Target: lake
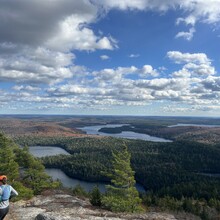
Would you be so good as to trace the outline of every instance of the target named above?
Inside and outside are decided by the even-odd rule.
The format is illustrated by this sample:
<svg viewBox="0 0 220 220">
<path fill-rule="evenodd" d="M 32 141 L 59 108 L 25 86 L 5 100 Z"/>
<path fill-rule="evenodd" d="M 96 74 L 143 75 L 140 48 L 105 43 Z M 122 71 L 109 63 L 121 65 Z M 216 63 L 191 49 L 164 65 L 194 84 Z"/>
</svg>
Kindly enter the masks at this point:
<svg viewBox="0 0 220 220">
<path fill-rule="evenodd" d="M 53 180 L 57 180 L 57 179 L 61 181 L 64 187 L 69 187 L 67 188 L 75 187 L 79 184 L 81 186 L 88 192 L 92 190 L 94 186 L 98 186 L 100 191 L 103 192 L 105 192 L 105 185 L 103 183 L 101 184 L 97 182 L 89 182 L 80 180 L 73 178 L 70 177 L 65 174 L 62 170 L 53 168 L 48 168 L 44 170 L 46 171 L 46 173 L 50 176 L 51 176 Z"/>
<path fill-rule="evenodd" d="M 107 191 L 106 190 L 105 187 L 106 183 L 98 182 L 93 182 L 83 181 L 78 179 L 72 178 L 66 175 L 62 170 L 58 169 L 50 168 L 45 169 L 45 170 L 48 175 L 52 177 L 53 180 L 60 180 L 64 187 L 74 187 L 78 185 L 79 184 L 88 192 L 92 190 L 96 185 L 98 186 L 100 191 L 103 192 Z M 28 148 L 30 152 L 33 156 L 37 157 L 52 156 L 61 154 L 70 155 L 68 152 L 63 149 L 59 147 L 51 146 L 32 146 Z M 145 190 L 143 186 L 139 184 L 136 184 L 136 188 L 137 188 L 139 192 L 145 192 Z"/>
<path fill-rule="evenodd" d="M 105 185 L 109 183 L 95 182 L 90 182 L 77 179 L 73 178 L 70 177 L 65 174 L 62 170 L 53 168 L 47 168 L 46 171 L 47 174 L 52 177 L 53 180 L 57 180 L 57 179 L 61 181 L 64 187 L 69 187 L 67 188 L 73 187 L 73 188 L 77 186 L 78 184 L 82 186 L 87 192 L 91 191 L 95 186 L 98 186 L 99 189 L 102 193 L 106 191 Z M 136 184 L 136 187 L 139 192 L 145 192 L 145 190 L 140 184 Z"/>
<path fill-rule="evenodd" d="M 51 146 L 32 146 L 30 147 L 29 148 L 30 153 L 36 157 L 38 157 L 53 156 L 62 154 L 66 155 L 70 155 L 67 151 L 59 147 Z"/>
<path fill-rule="evenodd" d="M 220 127 L 220 125 L 212 125 L 198 124 L 189 124 L 179 123 L 175 125 L 174 125 L 167 126 L 171 128 L 174 127 L 189 126 L 200 127 L 211 127 L 209 128 L 216 127 Z"/>
<path fill-rule="evenodd" d="M 120 133 L 115 134 L 100 132 L 99 129 L 104 128 L 112 128 L 121 127 L 129 124 L 110 124 L 106 125 L 90 126 L 88 126 L 77 128 L 87 133 L 88 134 L 105 136 L 109 136 L 119 138 L 136 139 L 155 142 L 172 142 L 172 140 L 170 140 L 149 135 L 130 131 L 124 131 Z"/>
</svg>

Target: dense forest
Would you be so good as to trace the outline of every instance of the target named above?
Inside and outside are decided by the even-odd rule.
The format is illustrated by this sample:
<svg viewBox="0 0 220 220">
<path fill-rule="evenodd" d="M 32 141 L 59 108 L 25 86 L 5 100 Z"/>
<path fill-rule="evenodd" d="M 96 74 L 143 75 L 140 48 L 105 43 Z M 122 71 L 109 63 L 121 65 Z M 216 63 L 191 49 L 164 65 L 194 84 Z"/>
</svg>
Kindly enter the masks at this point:
<svg viewBox="0 0 220 220">
<path fill-rule="evenodd" d="M 11 140 L 7 138 L 2 134 L 0 134 L 0 156 L 1 160 L 0 167 L 0 175 L 7 175 L 8 181 L 20 194 L 14 198 L 17 200 L 23 198 L 30 198 L 34 195 L 41 193 L 44 189 L 55 188 L 61 184 L 58 182 L 54 182 L 45 172 L 45 168 L 40 161 L 32 156 L 29 152 L 28 147 L 21 148 L 18 146 Z"/>
<path fill-rule="evenodd" d="M 220 200 L 220 179 L 214 177 L 220 170 L 220 148 L 217 146 L 208 146 L 200 143 L 183 141 L 170 143 L 157 143 L 138 140 L 126 140 L 111 138 L 54 138 L 33 138 L 27 137 L 15 140 L 22 145 L 54 145 L 62 147 L 70 153 L 70 156 L 62 155 L 50 157 L 45 157 L 43 160 L 45 167 L 52 167 L 61 169 L 70 176 L 89 181 L 109 181 L 106 177 L 102 175 L 102 171 L 109 169 L 112 149 L 120 147 L 125 141 L 132 156 L 131 159 L 132 166 L 135 171 L 136 180 L 144 186 L 146 190 L 151 190 L 161 195 L 170 195 L 176 198 L 181 198 L 182 196 L 209 199 L 213 197 Z"/>
<path fill-rule="evenodd" d="M 138 140 L 131 140 L 108 137 L 82 137 L 42 137 L 24 136 L 15 138 L 15 142 L 23 146 L 43 145 L 41 146 L 52 145 L 61 147 L 72 155 L 61 155 L 46 157 L 41 159 L 45 167 L 52 168 L 58 168 L 65 172 L 68 176 L 89 181 L 95 181 L 108 182 L 111 180 L 103 174 L 111 170 L 112 152 L 120 149 L 123 144 L 126 144 L 131 155 L 131 164 L 132 168 L 135 172 L 135 178 L 137 182 L 143 185 L 147 192 L 142 195 L 142 201 L 148 206 L 154 206 L 166 209 L 179 211 L 184 210 L 200 216 L 203 219 L 208 219 L 211 214 L 220 212 L 220 180 L 219 176 L 220 168 L 220 150 L 219 145 L 208 145 L 190 141 L 179 141 L 163 143 L 150 142 Z"/>
</svg>

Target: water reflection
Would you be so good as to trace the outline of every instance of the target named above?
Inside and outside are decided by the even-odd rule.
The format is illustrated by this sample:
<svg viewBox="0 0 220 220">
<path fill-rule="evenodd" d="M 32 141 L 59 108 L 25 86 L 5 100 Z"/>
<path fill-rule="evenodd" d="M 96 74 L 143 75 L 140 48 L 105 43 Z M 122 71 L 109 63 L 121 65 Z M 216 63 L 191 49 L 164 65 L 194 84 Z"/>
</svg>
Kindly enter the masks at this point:
<svg viewBox="0 0 220 220">
<path fill-rule="evenodd" d="M 83 181 L 78 179 L 72 178 L 66 175 L 62 170 L 53 168 L 48 168 L 46 169 L 45 169 L 48 175 L 52 177 L 53 180 L 60 180 L 64 187 L 70 187 L 74 188 L 75 187 L 79 184 L 88 192 L 92 190 L 95 185 L 96 187 L 96 184 L 101 192 L 105 192 L 106 190 L 105 185 L 107 184 L 100 182 L 93 182 Z M 70 155 L 68 152 L 63 149 L 59 147 L 51 146 L 32 146 L 28 149 L 30 149 L 30 153 L 36 157 L 52 156 L 61 154 Z M 136 184 L 136 187 L 139 192 L 145 192 L 145 190 L 143 186 L 139 184 Z"/>
<path fill-rule="evenodd" d="M 51 146 L 30 146 L 29 149 L 30 153 L 36 157 L 38 157 L 53 156 L 62 154 L 67 155 L 71 155 L 68 152 L 63 149 L 59 147 Z"/>
<path fill-rule="evenodd" d="M 120 138 L 137 139 L 149 141 L 156 142 L 172 142 L 172 140 L 170 140 L 153 136 L 145 134 L 133 132 L 131 131 L 122 131 L 124 132 L 114 134 L 108 133 L 99 132 L 99 129 L 104 128 L 112 128 L 121 127 L 129 124 L 109 124 L 107 125 L 89 126 L 87 126 L 79 128 L 77 129 L 80 129 L 88 134 L 99 135 L 104 136 L 108 136 Z"/>
<path fill-rule="evenodd" d="M 60 180 L 64 187 L 69 187 L 73 188 L 77 186 L 78 184 L 82 186 L 87 192 L 91 191 L 95 186 L 98 186 L 99 189 L 102 193 L 106 191 L 106 189 L 105 185 L 107 185 L 107 183 L 97 182 L 89 182 L 72 178 L 68 177 L 62 170 L 53 168 L 47 168 L 46 171 L 47 174 L 52 177 L 53 180 Z M 136 184 L 136 187 L 139 192 L 145 192 L 145 190 L 143 186 L 139 184 Z"/>
</svg>

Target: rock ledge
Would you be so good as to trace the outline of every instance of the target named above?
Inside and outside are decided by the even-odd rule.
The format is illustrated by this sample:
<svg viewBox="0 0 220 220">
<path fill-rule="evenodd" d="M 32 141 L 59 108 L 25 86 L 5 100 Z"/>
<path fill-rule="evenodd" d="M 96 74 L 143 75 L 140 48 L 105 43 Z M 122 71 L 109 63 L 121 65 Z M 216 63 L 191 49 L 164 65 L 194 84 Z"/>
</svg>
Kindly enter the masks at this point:
<svg viewBox="0 0 220 220">
<path fill-rule="evenodd" d="M 60 191 L 56 191 L 52 192 L 51 191 L 38 196 L 37 196 L 27 201 L 19 201 L 11 204 L 10 211 L 7 217 L 7 220 L 70 220 L 185 220 L 197 220 L 201 219 L 194 216 L 187 216 L 181 217 L 173 214 L 153 212 L 149 212 L 141 214 L 134 214 L 114 213 L 101 209 L 91 206 L 88 200 L 81 199 L 70 195 Z"/>
</svg>

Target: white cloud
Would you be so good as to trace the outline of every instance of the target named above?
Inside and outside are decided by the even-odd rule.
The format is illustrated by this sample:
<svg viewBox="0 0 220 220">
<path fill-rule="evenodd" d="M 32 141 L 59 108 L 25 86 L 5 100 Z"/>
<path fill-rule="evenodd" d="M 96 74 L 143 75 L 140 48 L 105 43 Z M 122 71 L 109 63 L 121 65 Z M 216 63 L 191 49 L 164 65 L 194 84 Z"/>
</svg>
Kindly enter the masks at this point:
<svg viewBox="0 0 220 220">
<path fill-rule="evenodd" d="M 26 91 L 35 92 L 41 90 L 41 88 L 28 85 L 28 86 L 19 85 L 21 86 L 17 85 L 11 88 L 16 91 Z"/>
<path fill-rule="evenodd" d="M 214 75 L 216 72 L 214 67 L 213 67 L 209 64 L 203 63 L 205 64 L 199 64 L 189 63 L 187 64 L 183 67 L 189 70 L 191 70 L 191 74 L 206 75 Z"/>
<path fill-rule="evenodd" d="M 103 7 L 107 10 L 109 10 L 112 8 L 116 8 L 122 10 L 128 10 L 128 9 L 132 10 L 136 9 L 141 10 L 152 10 L 167 11 L 168 9 L 177 7 L 180 3 L 180 1 L 178 0 L 163 0 L 165 1 L 157 0 L 132 0 L 134 1 L 126 0 L 119 0 L 121 1 L 115 0 L 92 0 L 92 2 L 99 5 Z"/>
<path fill-rule="evenodd" d="M 189 41 L 192 39 L 195 32 L 195 28 L 190 28 L 189 32 L 180 32 L 174 37 L 177 38 L 183 38 Z"/>
<path fill-rule="evenodd" d="M 97 49 L 107 49 L 112 50 L 116 46 L 112 38 L 103 37 L 99 37 L 94 34 L 94 32 L 85 25 L 84 22 L 86 22 L 85 18 L 80 15 L 73 15 L 69 17 L 68 17 L 63 21 L 59 24 L 59 30 L 56 35 L 53 36 L 55 37 L 49 38 L 46 42 L 46 46 L 51 49 L 56 50 L 62 51 L 77 50 L 88 50 L 93 51 Z"/>
<path fill-rule="evenodd" d="M 140 71 L 138 72 L 140 72 L 140 76 L 143 77 L 150 76 L 148 75 L 153 76 L 155 77 L 159 75 L 158 71 L 156 69 L 152 69 L 154 68 L 150 65 L 144 65 Z"/>
<path fill-rule="evenodd" d="M 216 77 L 210 76 L 209 77 L 205 79 L 202 83 L 206 90 L 207 89 L 213 91 L 220 91 L 220 77 Z"/>
<path fill-rule="evenodd" d="M 132 0 L 134 1 L 126 0 L 92 0 L 93 3 L 101 5 L 107 9 L 116 8 L 122 10 L 132 9 L 145 10 L 149 10 L 166 11 L 170 9 L 175 10 L 182 10 L 186 16 L 181 18 L 177 19 L 177 25 L 181 22 L 185 22 L 186 24 L 195 25 L 196 21 L 201 21 L 207 23 L 216 23 L 220 21 L 220 9 L 219 5 L 220 1 L 218 0 L 208 0 L 210 1 L 204 0 L 163 0 L 165 1 L 157 0 Z"/>
<path fill-rule="evenodd" d="M 35 83 L 41 83 L 45 84 L 57 83 L 62 81 L 67 78 L 72 78 L 73 74 L 67 66 L 68 65 L 72 65 L 72 59 L 75 57 L 69 53 L 65 53 L 55 52 L 40 48 L 34 49 L 25 47 L 16 53 L 2 56 L 0 60 L 0 79 L 3 81 L 24 82 Z"/>
<path fill-rule="evenodd" d="M 196 23 L 196 18 L 192 15 L 189 16 L 185 18 L 179 18 L 176 20 L 176 24 L 178 25 L 182 22 L 183 22 L 187 25 L 192 25 L 193 27 Z"/>
<path fill-rule="evenodd" d="M 189 78 L 191 76 L 191 72 L 189 71 L 185 68 L 182 69 L 177 71 L 174 71 L 172 74 L 173 78 L 174 77 Z"/>
<path fill-rule="evenodd" d="M 103 60 L 107 60 L 111 58 L 110 57 L 106 55 L 102 55 L 99 57 Z"/>
<path fill-rule="evenodd" d="M 183 72 L 185 63 L 179 72 L 177 71 L 171 74 L 172 78 L 161 78 L 158 74 L 155 78 L 143 79 L 139 78 L 138 80 L 131 77 L 127 78 L 130 74 L 140 74 L 144 69 L 146 74 L 153 71 L 153 68 L 149 65 L 145 65 L 140 69 L 134 66 L 128 67 L 119 67 L 115 69 L 105 69 L 94 72 L 89 72 L 85 75 L 81 76 L 83 80 L 77 82 L 71 81 L 62 85 L 53 85 L 52 87 L 45 89 L 43 94 L 39 95 L 36 86 L 21 85 L 12 87 L 17 93 L 8 93 L 4 92 L 4 96 L 8 96 L 7 100 L 0 97 L 0 104 L 5 105 L 10 99 L 10 103 L 16 102 L 25 103 L 35 103 L 39 109 L 43 106 L 47 106 L 48 109 L 55 108 L 71 109 L 75 107 L 83 109 L 101 109 L 110 107 L 113 108 L 117 106 L 142 106 L 147 105 L 153 101 L 164 102 L 171 101 L 179 105 L 178 103 L 188 105 L 188 109 L 196 105 L 199 106 L 205 106 L 203 110 L 212 109 L 208 106 L 216 106 L 220 104 L 219 98 L 220 96 L 220 82 L 219 77 L 209 76 L 203 79 L 198 73 L 196 77 L 192 77 L 194 69 L 192 68 L 185 69 L 186 72 Z M 90 79 L 85 80 L 86 76 Z M 182 108 L 183 112 L 186 108 Z"/>
<path fill-rule="evenodd" d="M 190 62 L 194 63 L 203 64 L 210 64 L 211 61 L 210 60 L 206 55 L 207 54 L 201 53 L 192 53 L 194 54 L 188 53 L 182 53 L 178 51 L 168 51 L 167 54 L 168 58 L 172 60 L 176 63 L 178 64 L 185 63 L 190 63 Z"/>
<path fill-rule="evenodd" d="M 189 77 L 193 75 L 197 75 L 204 76 L 217 74 L 215 69 L 211 64 L 211 60 L 203 53 L 192 53 L 194 54 L 186 53 L 182 53 L 178 51 L 170 51 L 167 53 L 167 57 L 175 62 L 175 63 L 180 64 L 185 64 L 182 69 L 177 71 L 173 72 L 172 76 L 175 77 Z"/>
<path fill-rule="evenodd" d="M 193 27 L 195 26 L 197 22 L 201 22 L 209 24 L 215 24 L 220 22 L 220 0 L 162 0 L 164 1 L 158 0 L 119 0 L 121 1 L 115 0 L 92 0 L 92 2 L 101 6 L 108 10 L 115 8 L 122 10 L 143 10 L 147 11 L 148 10 L 154 11 L 165 12 L 169 10 L 177 10 L 185 17 L 181 17 L 177 18 L 176 23 L 177 25 L 182 22 Z M 192 28 L 187 32 L 179 32 L 176 36 L 177 38 L 181 37 L 187 40 L 191 40 L 196 29 Z"/>
<path fill-rule="evenodd" d="M 89 1 L 65 0 L 62 1 L 56 0 L 51 1 L 37 0 L 28 1 L 24 0 L 17 1 L 10 0 L 2 2 L 0 10 L 0 29 L 5 31 L 0 31 L 0 80 L 20 83 L 51 84 L 58 83 L 73 77 L 75 68 L 73 62 L 75 58 L 72 50 L 83 50 L 92 51 L 100 49 L 112 50 L 117 47 L 117 41 L 110 36 L 96 35 L 89 26 L 91 23 L 95 22 L 99 13 L 98 8 Z"/>
<path fill-rule="evenodd" d="M 139 54 L 130 54 L 129 57 L 132 58 L 136 58 L 140 56 Z"/>
<path fill-rule="evenodd" d="M 153 100 L 164 101 L 168 100 L 176 103 L 180 102 L 189 105 L 205 106 L 204 109 L 212 109 L 220 104 L 220 81 L 216 71 L 206 53 L 184 53 L 177 51 L 169 51 L 166 56 L 177 64 L 181 65 L 179 69 L 169 72 L 169 79 L 161 72 L 165 69 L 155 68 L 149 64 L 138 67 L 132 65 L 124 67 L 104 68 L 98 71 L 91 71 L 82 66 L 78 66 L 74 64 L 76 58 L 73 53 L 76 49 L 80 51 L 111 50 L 118 48 L 118 41 L 109 35 L 105 36 L 101 31 L 93 30 L 92 25 L 101 18 L 102 8 L 106 12 L 111 9 L 130 10 L 156 11 L 160 13 L 165 13 L 169 10 L 176 10 L 180 16 L 176 21 L 177 25 L 182 23 L 188 25 L 189 32 L 178 32 L 175 38 L 183 38 L 187 40 L 192 40 L 197 22 L 213 24 L 220 22 L 220 0 L 132 0 L 61 0 L 46 1 L 42 0 L 21 0 L 17 1 L 11 0 L 5 0 L 1 3 L 0 12 L 0 39 L 0 81 L 9 82 L 6 87 L 12 85 L 10 90 L 1 90 L 0 97 L 0 106 L 8 105 L 12 109 L 18 107 L 21 103 L 25 106 L 29 104 L 40 109 L 59 108 L 73 108 L 77 106 L 81 108 L 97 108 L 102 109 L 108 106 L 145 105 Z M 129 54 L 130 58 L 139 57 L 139 54 Z M 108 59 L 108 55 L 101 55 L 100 59 Z"/>
</svg>

